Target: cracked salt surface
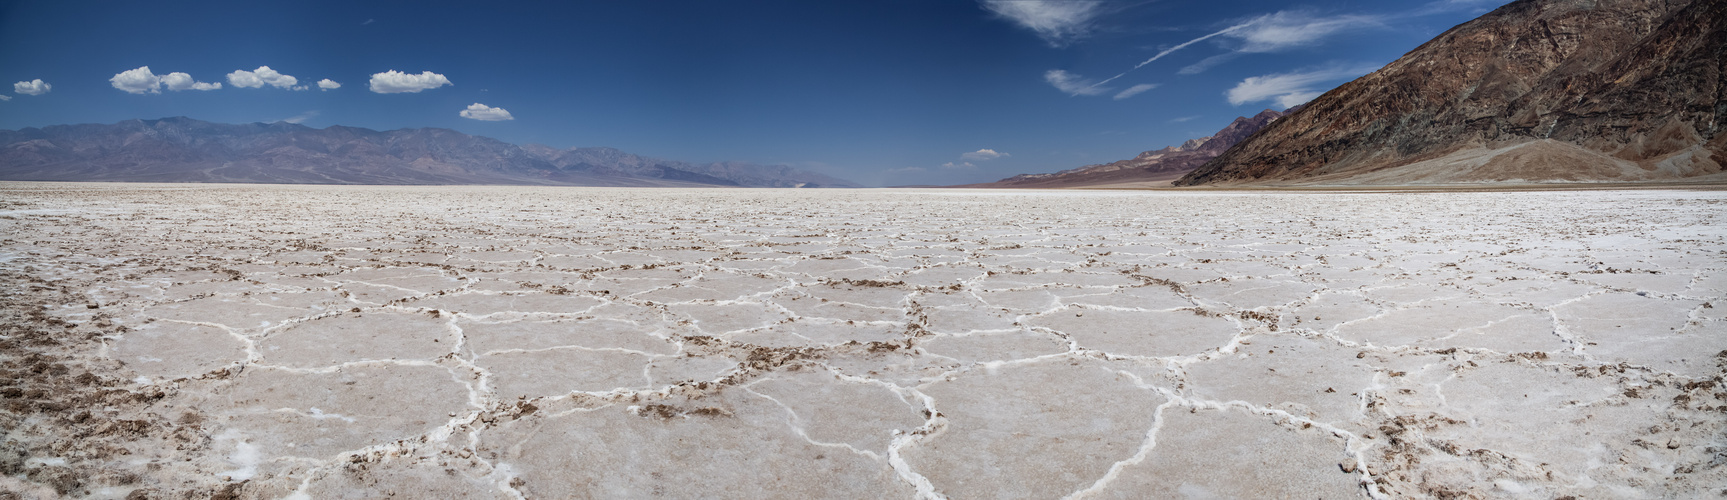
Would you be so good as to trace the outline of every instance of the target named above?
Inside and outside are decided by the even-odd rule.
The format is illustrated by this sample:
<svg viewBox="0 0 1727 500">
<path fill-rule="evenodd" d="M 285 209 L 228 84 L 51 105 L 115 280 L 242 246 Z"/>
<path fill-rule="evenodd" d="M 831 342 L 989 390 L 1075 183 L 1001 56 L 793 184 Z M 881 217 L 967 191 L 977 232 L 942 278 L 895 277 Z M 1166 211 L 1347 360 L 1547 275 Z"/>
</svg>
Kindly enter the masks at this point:
<svg viewBox="0 0 1727 500">
<path fill-rule="evenodd" d="M 1727 220 L 1727 193 L 1690 191 L 1396 194 L 650 190 L 565 188 L 69 185 L 0 184 L 0 276 L 14 296 L 5 302 L 5 456 L 0 456 L 0 489 L 26 498 L 227 495 L 252 498 L 481 497 L 1077 498 L 1212 497 L 1686 497 L 1719 495 L 1727 481 Z"/>
</svg>

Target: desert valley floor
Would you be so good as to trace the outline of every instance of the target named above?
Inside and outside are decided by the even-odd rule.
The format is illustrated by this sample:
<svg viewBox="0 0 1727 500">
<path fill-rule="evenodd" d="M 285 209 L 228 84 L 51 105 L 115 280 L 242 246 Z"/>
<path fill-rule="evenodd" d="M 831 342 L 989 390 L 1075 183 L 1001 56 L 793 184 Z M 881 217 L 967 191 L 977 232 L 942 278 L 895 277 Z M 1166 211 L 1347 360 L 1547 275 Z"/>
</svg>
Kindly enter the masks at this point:
<svg viewBox="0 0 1727 500">
<path fill-rule="evenodd" d="M 1431 193 L 1059 192 L 57 184 L 0 183 L 0 497 L 191 498 L 627 498 L 1002 498 L 1713 497 L 1727 484 L 1727 192 L 1670 190 Z"/>
</svg>

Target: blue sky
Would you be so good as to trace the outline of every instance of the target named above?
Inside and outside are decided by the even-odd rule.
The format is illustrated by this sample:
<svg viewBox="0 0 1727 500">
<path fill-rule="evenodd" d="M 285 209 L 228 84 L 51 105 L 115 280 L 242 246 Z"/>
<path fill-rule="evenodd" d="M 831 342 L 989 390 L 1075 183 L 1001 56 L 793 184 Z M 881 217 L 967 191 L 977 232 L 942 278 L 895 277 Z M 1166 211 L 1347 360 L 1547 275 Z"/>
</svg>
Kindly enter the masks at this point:
<svg viewBox="0 0 1727 500">
<path fill-rule="evenodd" d="M 318 128 L 336 124 L 380 129 L 442 127 L 517 143 L 614 147 L 642 155 L 690 161 L 735 160 L 796 165 L 874 185 L 977 182 L 1111 161 L 1214 132 L 1237 116 L 1290 106 L 1393 60 L 1445 30 L 1503 4 L 1505 0 L 1359 1 L 1000 0 L 471 2 L 92 2 L 0 1 L 0 129 L 180 116 L 228 123 L 291 121 Z"/>
</svg>

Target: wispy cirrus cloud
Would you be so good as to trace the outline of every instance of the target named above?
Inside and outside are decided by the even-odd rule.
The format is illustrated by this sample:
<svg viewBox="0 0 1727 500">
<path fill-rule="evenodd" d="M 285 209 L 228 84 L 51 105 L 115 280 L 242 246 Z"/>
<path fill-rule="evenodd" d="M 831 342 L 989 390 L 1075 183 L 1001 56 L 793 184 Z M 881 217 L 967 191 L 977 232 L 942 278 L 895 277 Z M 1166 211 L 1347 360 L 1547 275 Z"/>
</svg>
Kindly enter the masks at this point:
<svg viewBox="0 0 1727 500">
<path fill-rule="evenodd" d="M 1224 94 L 1232 105 L 1271 100 L 1286 108 L 1304 103 L 1318 96 L 1336 84 L 1376 70 L 1379 66 L 1367 65 L 1332 65 L 1312 70 L 1248 77 Z"/>
<path fill-rule="evenodd" d="M 1215 55 L 1181 68 L 1178 73 L 1184 75 L 1198 74 L 1244 54 L 1283 52 L 1320 45 L 1328 38 L 1351 31 L 1388 28 L 1388 23 L 1396 19 L 1425 15 L 1419 12 L 1378 15 L 1345 14 L 1339 15 L 1324 15 L 1302 10 L 1286 10 L 1251 18 L 1217 34 L 1222 36 L 1230 52 Z M 1477 3 L 1496 0 L 1455 0 L 1459 3 Z"/>
<path fill-rule="evenodd" d="M 1088 89 L 1100 88 L 1109 82 L 1121 78 L 1131 72 L 1158 60 L 1170 54 L 1205 40 L 1224 35 L 1245 28 L 1247 24 L 1243 23 L 1199 37 L 1163 50 L 1123 72 L 1111 77 L 1089 85 Z M 1072 93 L 1072 95 L 1096 95 L 1092 94 Z"/>
<path fill-rule="evenodd" d="M 281 120 L 283 122 L 294 124 L 299 124 L 316 117 L 322 114 L 317 110 L 310 110 L 295 116 Z"/>
<path fill-rule="evenodd" d="M 1094 85 L 1101 86 L 1173 53 L 1203 41 L 1219 37 L 1234 40 L 1236 47 L 1228 53 L 1214 56 L 1180 69 L 1179 74 L 1197 74 L 1243 53 L 1261 53 L 1276 52 L 1314 45 L 1332 34 L 1351 29 L 1384 26 L 1383 17 L 1361 15 L 1319 16 L 1303 11 L 1281 11 L 1238 22 L 1228 27 L 1165 49 L 1120 74 L 1095 83 Z"/>
<path fill-rule="evenodd" d="M 1156 88 L 1158 84 L 1137 84 L 1116 94 L 1113 98 L 1115 100 L 1122 100 Z"/>
<path fill-rule="evenodd" d="M 1164 49 L 1119 74 L 1100 80 L 1087 79 L 1064 70 L 1049 70 L 1044 75 L 1047 82 L 1071 96 L 1107 94 L 1114 91 L 1108 84 L 1160 59 L 1204 41 L 1217 39 L 1228 51 L 1185 66 L 1177 72 L 1183 75 L 1198 74 L 1245 54 L 1280 52 L 1319 45 L 1328 38 L 1346 32 L 1368 29 L 1383 29 L 1396 20 L 1460 10 L 1481 10 L 1503 4 L 1508 0 L 1435 0 L 1412 10 L 1387 14 L 1348 14 L 1326 15 L 1307 10 L 1286 10 L 1238 20 L 1226 27 Z M 1058 1 L 981 0 L 987 9 L 1036 31 L 1053 45 L 1087 33 L 1097 17 L 1105 11 L 1106 6 L 1088 1 L 1064 2 Z M 1116 99 L 1124 99 L 1141 92 L 1142 83 L 1116 94 Z M 1281 94 L 1293 100 L 1302 97 L 1301 93 Z M 1068 37 L 1063 33 L 1080 33 Z"/>
<path fill-rule="evenodd" d="M 1309 10 L 1284 10 L 1251 18 L 1239 24 L 1241 29 L 1231 31 L 1224 35 L 1237 43 L 1232 51 L 1244 53 L 1270 53 L 1314 46 L 1335 35 L 1356 30 L 1389 29 L 1394 22 L 1441 13 L 1467 10 L 1482 11 L 1505 4 L 1508 0 L 1435 0 L 1413 10 L 1375 14 L 1324 14 Z"/>
<path fill-rule="evenodd" d="M 1315 45 L 1325 38 L 1339 32 L 1354 29 L 1385 26 L 1385 16 L 1355 15 L 1320 16 L 1304 11 L 1280 11 L 1249 19 L 1163 50 L 1117 75 L 1089 84 L 1085 90 L 1094 90 L 1164 57 L 1198 43 L 1219 37 L 1235 41 L 1235 47 L 1228 53 L 1213 56 L 1182 68 L 1177 73 L 1187 75 L 1201 73 L 1240 54 L 1276 52 Z M 1092 93 L 1069 91 L 1070 95 L 1095 95 L 1102 92 Z"/>
<path fill-rule="evenodd" d="M 1208 57 L 1200 61 L 1181 68 L 1177 73 L 1183 75 L 1191 75 L 1201 73 L 1223 63 L 1241 56 L 1243 52 L 1235 52 L 1233 51 Z"/>
<path fill-rule="evenodd" d="M 1099 86 L 1099 83 L 1064 70 L 1052 69 L 1045 72 L 1044 80 L 1059 90 L 1072 96 L 1089 95 L 1100 95 L 1110 92 L 1111 88 Z"/>
<path fill-rule="evenodd" d="M 1384 27 L 1386 18 L 1382 16 L 1364 15 L 1347 15 L 1323 16 L 1304 11 L 1280 11 L 1254 18 L 1243 24 L 1243 28 L 1229 32 L 1224 36 L 1238 41 L 1241 45 L 1234 50 L 1246 53 L 1261 53 L 1276 52 L 1315 45 L 1325 38 L 1346 30 Z"/>
<path fill-rule="evenodd" d="M 980 0 L 981 5 L 984 9 L 1034 32 L 1047 43 L 1054 47 L 1063 47 L 1092 33 L 1097 19 L 1109 11 L 1102 0 Z"/>
</svg>

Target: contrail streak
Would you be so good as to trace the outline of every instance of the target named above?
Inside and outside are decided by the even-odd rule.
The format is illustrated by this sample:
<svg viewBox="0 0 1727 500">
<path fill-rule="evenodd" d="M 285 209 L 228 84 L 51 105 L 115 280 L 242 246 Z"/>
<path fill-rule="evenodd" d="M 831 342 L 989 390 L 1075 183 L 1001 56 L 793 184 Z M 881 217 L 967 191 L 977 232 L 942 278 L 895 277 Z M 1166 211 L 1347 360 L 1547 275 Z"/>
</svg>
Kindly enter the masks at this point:
<svg viewBox="0 0 1727 500">
<path fill-rule="evenodd" d="M 1253 20 L 1245 23 L 1239 24 L 1186 42 L 1162 51 L 1122 73 L 1098 82 L 1086 88 L 1089 89 L 1097 87 L 1126 75 L 1130 72 L 1157 60 L 1169 54 L 1199 42 L 1244 28 L 1253 24 Z"/>
</svg>

